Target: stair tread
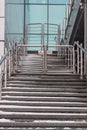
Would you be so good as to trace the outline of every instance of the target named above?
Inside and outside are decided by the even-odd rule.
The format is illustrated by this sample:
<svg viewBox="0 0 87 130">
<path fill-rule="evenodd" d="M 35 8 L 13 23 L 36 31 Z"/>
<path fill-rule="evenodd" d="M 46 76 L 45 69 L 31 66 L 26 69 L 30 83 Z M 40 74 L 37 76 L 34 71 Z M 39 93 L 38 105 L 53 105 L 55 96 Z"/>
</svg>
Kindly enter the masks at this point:
<svg viewBox="0 0 87 130">
<path fill-rule="evenodd" d="M 10 126 L 11 127 L 70 127 L 75 128 L 73 127 L 80 128 L 87 128 L 87 122 L 78 122 L 80 121 L 76 122 L 72 122 L 74 121 L 69 122 L 65 121 L 63 122 L 59 121 L 61 122 L 54 122 L 56 123 L 52 122 L 54 123 L 50 122 L 48 122 L 40 123 L 42 122 L 38 123 L 40 122 L 35 123 L 34 121 L 34 123 L 30 122 L 0 122 L 0 126 L 3 127 L 3 126 L 6 127 Z"/>
<path fill-rule="evenodd" d="M 48 102 L 52 101 L 50 102 L 55 101 L 62 102 L 60 101 L 67 102 L 68 100 L 68 102 L 72 101 L 70 102 L 87 102 L 87 98 L 75 97 L 47 97 L 49 96 L 46 97 L 42 96 L 44 97 L 38 96 L 40 97 L 36 96 L 38 97 L 34 96 L 25 96 L 27 97 L 23 96 L 12 96 L 6 95 L 1 97 L 3 98 L 1 99 L 5 99 L 3 100 L 7 99 L 8 101 L 8 99 L 12 100 L 25 101 L 50 101 Z"/>
<path fill-rule="evenodd" d="M 16 95 L 23 96 L 37 96 L 35 97 L 39 96 L 43 96 L 50 97 L 48 96 L 55 97 L 53 96 L 58 97 L 65 97 L 63 96 L 70 97 L 81 97 L 79 98 L 83 97 L 87 97 L 87 93 L 80 93 L 66 92 L 18 92 L 14 91 L 16 92 L 12 91 L 6 91 L 8 92 L 5 91 L 3 92 L 2 93 L 3 97 L 5 95 L 10 95 L 15 96 L 13 95 L 18 96 Z"/>
<path fill-rule="evenodd" d="M 77 107 L 75 106 L 82 107 L 87 107 L 87 103 L 81 102 L 50 102 L 44 101 L 46 102 L 36 101 L 16 101 L 6 100 L 2 100 L 1 102 L 0 100 L 0 105 L 16 105 L 21 106 L 19 105 L 27 106 L 25 105 L 29 106 L 33 106 L 31 105 L 36 106 L 52 106 L 50 107 L 54 106 L 58 106 L 59 107 L 64 106 L 65 107 L 69 106 L 72 107 L 70 106 Z"/>
<path fill-rule="evenodd" d="M 10 112 L 8 111 L 13 112 L 46 112 L 44 113 L 50 112 L 54 112 L 55 110 L 55 113 L 58 112 L 56 113 L 61 112 L 68 113 L 66 112 L 70 113 L 72 112 L 75 113 L 87 113 L 87 108 L 85 107 L 52 107 L 40 106 L 42 107 L 38 106 L 20 106 L 14 105 L 16 106 L 12 105 L 14 106 L 10 105 L 1 105 L 0 108 L 0 110 L 6 111 Z"/>
</svg>

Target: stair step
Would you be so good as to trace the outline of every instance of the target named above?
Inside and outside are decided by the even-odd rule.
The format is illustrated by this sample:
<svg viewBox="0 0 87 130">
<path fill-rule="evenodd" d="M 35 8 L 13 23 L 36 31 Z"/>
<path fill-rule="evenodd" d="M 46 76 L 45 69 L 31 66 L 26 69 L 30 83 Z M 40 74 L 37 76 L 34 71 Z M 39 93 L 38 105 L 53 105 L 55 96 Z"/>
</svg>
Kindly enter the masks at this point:
<svg viewBox="0 0 87 130">
<path fill-rule="evenodd" d="M 35 78 L 44 79 L 48 79 L 52 80 L 53 79 L 58 79 L 56 80 L 61 79 L 76 79 L 74 80 L 79 79 L 80 81 L 80 75 L 76 75 L 72 74 L 73 75 L 68 75 L 56 74 L 58 75 L 54 74 L 51 75 L 45 74 L 46 75 L 42 74 L 44 75 L 38 74 L 40 75 L 33 75 L 35 74 L 31 75 L 24 73 L 26 74 L 20 74 L 16 73 L 11 77 L 15 76 L 18 77 L 22 77 Z"/>
<path fill-rule="evenodd" d="M 39 128 L 41 127 L 33 128 L 8 128 L 6 127 L 5 129 L 7 130 L 32 130 L 30 129 L 34 130 L 38 130 L 36 129 L 41 130 L 49 130 L 49 128 Z M 67 127 L 61 128 L 62 127 L 57 128 L 53 127 L 55 128 L 50 127 L 50 130 L 70 130 L 68 129 L 73 130 L 87 130 L 86 128 L 71 128 Z M 4 130 L 4 129 L 4 128 L 0 128 L 0 130 Z"/>
<path fill-rule="evenodd" d="M 1 105 L 0 107 L 0 111 L 15 112 L 42 112 L 46 113 L 50 112 L 55 113 L 53 112 L 58 113 L 87 113 L 87 108 L 83 107 L 52 107 L 38 106 L 19 106 L 15 105 L 17 106 L 9 105 Z"/>
<path fill-rule="evenodd" d="M 50 122 L 41 122 L 43 123 L 39 122 L 33 122 L 35 123 L 29 122 L 0 122 L 0 127 L 13 127 L 17 128 L 18 127 L 22 128 L 25 127 L 25 128 L 32 127 L 30 128 L 34 127 L 32 128 L 41 127 L 46 128 L 46 127 L 50 128 L 50 127 L 54 128 L 56 127 L 60 128 L 58 127 L 65 128 L 63 127 L 77 128 L 87 128 L 87 122 L 79 122 L 81 121 L 76 122 L 70 121 L 72 122 L 62 121 L 64 122 L 58 121 L 60 122 L 52 122 L 54 123 Z"/>
<path fill-rule="evenodd" d="M 25 87 L 30 88 L 62 88 L 67 89 L 65 88 L 78 89 L 87 89 L 87 87 L 84 85 L 80 85 L 82 84 L 78 85 L 67 85 L 69 84 L 65 85 L 45 85 L 41 84 L 43 85 L 37 84 L 39 85 L 35 84 L 30 84 L 20 83 L 16 82 L 18 83 L 14 82 L 16 83 L 11 83 L 11 82 L 6 85 L 9 87 L 14 87 L 14 88 L 18 87 L 25 88 L 23 87 L 27 88 Z"/>
<path fill-rule="evenodd" d="M 76 97 L 47 97 L 49 96 L 45 97 L 39 96 L 40 97 L 36 96 L 38 97 L 34 96 L 12 96 L 6 95 L 1 97 L 3 98 L 1 99 L 6 100 L 8 100 L 15 101 L 13 100 L 18 101 L 43 101 L 56 102 L 56 101 L 59 102 L 87 102 L 87 98 L 78 97 L 80 98 Z"/>
<path fill-rule="evenodd" d="M 50 96 L 53 97 L 78 97 L 82 98 L 80 97 L 86 98 L 87 97 L 87 93 L 77 93 L 63 92 L 19 92 L 9 91 L 7 92 L 6 91 L 2 92 L 3 97 L 4 96 L 6 95 L 15 96 L 34 96 L 38 97 L 36 96 L 50 97 Z"/>
<path fill-rule="evenodd" d="M 43 102 L 39 101 L 16 101 L 6 100 L 8 101 L 4 100 L 2 101 L 0 101 L 0 105 L 12 105 L 16 106 L 14 105 L 21 106 L 41 106 L 54 107 L 54 106 L 59 107 L 87 107 L 87 103 L 79 102 L 46 102 L 48 101 Z"/>
<path fill-rule="evenodd" d="M 49 120 L 61 120 L 59 119 L 65 120 L 69 120 L 76 119 L 74 120 L 78 119 L 76 120 L 83 119 L 87 120 L 87 113 L 55 113 L 57 112 L 53 113 L 49 113 L 51 112 L 46 113 L 38 112 L 10 112 L 0 111 L 0 118 L 11 119 L 26 119 L 24 120 L 29 119 L 33 119 L 33 120 L 37 119 L 38 121 L 38 119 L 43 120 L 41 119 L 46 120 L 44 119 Z"/>
<path fill-rule="evenodd" d="M 86 93 L 87 91 L 87 89 L 83 89 L 79 88 L 80 89 L 72 88 L 64 88 L 60 86 L 59 88 L 59 86 L 55 88 L 55 87 L 52 88 L 48 87 L 50 88 L 43 87 L 45 88 L 36 87 L 38 88 L 32 87 L 28 88 L 30 87 L 19 87 L 15 86 L 17 87 L 9 87 L 1 89 L 3 90 L 4 93 L 4 91 L 8 92 L 12 91 L 17 92 L 70 92 L 74 93 L 72 92 L 77 93 Z"/>
<path fill-rule="evenodd" d="M 51 78 L 53 79 L 48 78 L 46 79 L 47 78 L 43 79 L 45 78 L 35 77 L 37 78 L 31 77 L 32 78 L 28 77 L 25 78 L 25 76 L 23 77 L 12 77 L 14 76 L 10 77 L 9 81 L 10 80 L 14 80 L 18 81 L 16 80 L 29 81 L 33 81 L 46 82 L 51 82 L 49 81 L 54 82 L 62 82 L 60 81 L 69 82 L 85 82 L 86 84 L 86 80 L 84 79 L 62 79 L 64 78 L 59 79 L 55 78 L 56 79 Z"/>
<path fill-rule="evenodd" d="M 66 86 L 73 85 L 80 85 L 78 86 L 86 85 L 86 82 L 78 82 L 80 81 L 76 82 L 78 81 L 74 82 L 69 81 L 71 82 L 64 81 L 66 82 L 63 81 L 59 82 L 53 82 L 51 81 L 47 82 L 49 81 L 44 82 L 43 80 L 43 82 L 35 81 L 25 81 L 17 80 L 19 81 L 13 80 L 11 81 L 6 82 L 9 83 L 15 83 L 13 84 L 18 83 L 16 84 L 20 83 L 19 84 L 21 83 L 26 84 L 30 84 L 34 85 L 32 84 L 39 85 L 52 85 L 50 86 L 55 85 L 68 85 Z"/>
</svg>

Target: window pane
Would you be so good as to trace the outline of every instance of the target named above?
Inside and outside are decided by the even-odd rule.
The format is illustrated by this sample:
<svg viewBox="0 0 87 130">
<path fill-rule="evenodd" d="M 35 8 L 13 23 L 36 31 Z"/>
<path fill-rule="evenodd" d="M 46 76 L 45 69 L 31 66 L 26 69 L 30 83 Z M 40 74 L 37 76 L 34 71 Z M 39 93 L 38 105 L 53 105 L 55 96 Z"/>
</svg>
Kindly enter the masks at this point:
<svg viewBox="0 0 87 130">
<path fill-rule="evenodd" d="M 65 10 L 64 6 L 54 6 L 50 5 L 49 10 L 49 23 L 61 24 L 65 15 Z M 60 14 L 61 14 L 61 15 L 60 16 Z"/>
<path fill-rule="evenodd" d="M 46 16 L 47 12 L 47 7 L 44 5 L 39 5 L 41 6 L 37 5 L 30 5 L 29 10 L 29 15 L 30 19 L 29 17 L 29 23 L 43 23 L 47 22 L 46 20 L 47 18 L 47 14 Z"/>
<path fill-rule="evenodd" d="M 47 3 L 47 0 L 29 0 L 29 3 L 41 3 L 42 4 Z"/>
<path fill-rule="evenodd" d="M 49 3 L 54 4 L 65 4 L 67 0 L 49 0 Z"/>
</svg>

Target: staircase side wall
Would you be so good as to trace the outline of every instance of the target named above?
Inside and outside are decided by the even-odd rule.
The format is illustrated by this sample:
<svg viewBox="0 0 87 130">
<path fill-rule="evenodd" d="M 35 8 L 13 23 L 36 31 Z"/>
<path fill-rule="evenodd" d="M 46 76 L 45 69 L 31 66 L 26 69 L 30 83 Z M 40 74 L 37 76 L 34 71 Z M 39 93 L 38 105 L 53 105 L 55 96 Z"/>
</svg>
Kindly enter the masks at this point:
<svg viewBox="0 0 87 130">
<path fill-rule="evenodd" d="M 0 60 L 1 58 L 4 54 L 4 47 L 5 33 L 5 0 L 0 0 Z"/>
<path fill-rule="evenodd" d="M 71 8 L 70 15 L 69 16 L 67 25 L 66 30 L 65 36 L 67 39 L 69 43 L 72 33 L 75 23 L 77 16 L 80 5 L 81 0 L 76 0 L 72 0 L 72 3 L 74 1 L 73 6 Z M 71 43 L 70 42 L 70 44 L 71 44 Z"/>
</svg>

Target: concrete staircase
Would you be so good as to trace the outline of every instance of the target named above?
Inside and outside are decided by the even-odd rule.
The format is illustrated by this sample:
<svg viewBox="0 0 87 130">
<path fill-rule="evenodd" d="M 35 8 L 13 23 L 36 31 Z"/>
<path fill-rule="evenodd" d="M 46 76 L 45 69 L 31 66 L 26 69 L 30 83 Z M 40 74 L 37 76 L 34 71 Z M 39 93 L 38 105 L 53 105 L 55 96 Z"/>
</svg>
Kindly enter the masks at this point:
<svg viewBox="0 0 87 130">
<path fill-rule="evenodd" d="M 70 73 L 59 73 L 53 74 L 55 73 L 41 74 L 28 74 L 27 69 L 29 72 L 28 64 L 27 62 L 27 65 L 22 66 L 20 70 L 20 66 L 17 72 L 8 80 L 7 84 L 7 88 L 3 88 L 2 93 L 2 101 L 0 101 L 0 130 L 70 130 L 87 130 L 87 88 L 85 79 L 80 80 L 80 76 L 69 72 Z M 24 64 L 25 63 L 26 63 L 27 58 L 22 59 Z M 27 66 L 27 68 L 25 72 L 24 69 L 25 71 L 25 66 Z M 37 59 L 36 62 L 38 61 Z"/>
</svg>

